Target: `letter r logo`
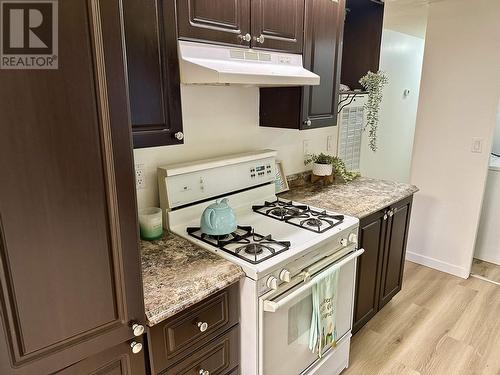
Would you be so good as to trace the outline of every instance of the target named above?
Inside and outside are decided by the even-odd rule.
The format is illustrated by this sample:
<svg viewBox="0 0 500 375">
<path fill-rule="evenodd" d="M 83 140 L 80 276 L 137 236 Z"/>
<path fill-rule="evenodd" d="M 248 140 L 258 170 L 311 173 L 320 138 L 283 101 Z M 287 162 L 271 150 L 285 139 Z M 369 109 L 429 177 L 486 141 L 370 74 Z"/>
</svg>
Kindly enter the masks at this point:
<svg viewBox="0 0 500 375">
<path fill-rule="evenodd" d="M 42 1 L 38 2 L 28 1 L 19 1 L 11 0 L 9 1 L 2 1 L 2 40 L 3 54 L 30 55 L 38 55 L 40 54 L 49 55 L 53 54 L 54 40 L 54 23 L 54 8 L 58 4 L 51 1 Z"/>
</svg>

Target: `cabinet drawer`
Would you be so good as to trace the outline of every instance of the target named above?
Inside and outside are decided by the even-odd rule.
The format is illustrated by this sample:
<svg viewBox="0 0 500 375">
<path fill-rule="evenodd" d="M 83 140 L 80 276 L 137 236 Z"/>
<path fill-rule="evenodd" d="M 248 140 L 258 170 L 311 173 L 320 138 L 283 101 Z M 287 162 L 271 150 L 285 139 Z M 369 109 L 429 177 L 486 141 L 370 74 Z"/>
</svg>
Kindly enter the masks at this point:
<svg viewBox="0 0 500 375">
<path fill-rule="evenodd" d="M 195 353 L 181 362 L 165 371 L 163 375 L 199 375 L 202 371 L 200 370 L 208 371 L 210 375 L 234 374 L 230 370 L 235 368 L 239 363 L 239 326 L 236 326 L 228 332 L 217 338 Z"/>
<path fill-rule="evenodd" d="M 172 317 L 166 321 L 151 328 L 151 340 L 154 369 L 157 373 L 169 367 L 234 325 L 239 322 L 239 284 L 236 283 Z"/>
</svg>

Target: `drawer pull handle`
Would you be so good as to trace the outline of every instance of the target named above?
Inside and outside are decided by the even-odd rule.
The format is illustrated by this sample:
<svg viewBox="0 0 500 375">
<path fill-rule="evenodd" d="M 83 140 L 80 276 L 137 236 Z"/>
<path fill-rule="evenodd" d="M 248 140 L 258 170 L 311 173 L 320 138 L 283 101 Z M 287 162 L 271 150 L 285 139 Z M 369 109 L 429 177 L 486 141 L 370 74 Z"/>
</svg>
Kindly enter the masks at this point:
<svg viewBox="0 0 500 375">
<path fill-rule="evenodd" d="M 199 374 L 202 375 L 210 375 L 210 372 L 208 370 L 200 369 Z"/>
<path fill-rule="evenodd" d="M 205 332 L 208 328 L 208 323 L 204 322 L 198 322 L 197 325 L 199 329 L 201 332 Z M 208 375 L 208 371 L 207 374 L 202 374 L 204 375 Z"/>
</svg>

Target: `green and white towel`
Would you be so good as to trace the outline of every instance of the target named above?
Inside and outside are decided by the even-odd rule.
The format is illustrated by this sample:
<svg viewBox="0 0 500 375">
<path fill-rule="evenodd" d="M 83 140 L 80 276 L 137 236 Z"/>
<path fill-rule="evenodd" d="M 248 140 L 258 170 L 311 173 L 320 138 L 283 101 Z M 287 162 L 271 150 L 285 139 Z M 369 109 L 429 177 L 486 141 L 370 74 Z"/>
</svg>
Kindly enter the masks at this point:
<svg viewBox="0 0 500 375">
<path fill-rule="evenodd" d="M 315 283 L 312 288 L 312 298 L 313 308 L 310 333 L 309 349 L 321 357 L 325 347 L 330 346 L 335 347 L 337 338 L 336 325 L 336 316 L 339 270 L 338 268 L 323 277 Z"/>
</svg>

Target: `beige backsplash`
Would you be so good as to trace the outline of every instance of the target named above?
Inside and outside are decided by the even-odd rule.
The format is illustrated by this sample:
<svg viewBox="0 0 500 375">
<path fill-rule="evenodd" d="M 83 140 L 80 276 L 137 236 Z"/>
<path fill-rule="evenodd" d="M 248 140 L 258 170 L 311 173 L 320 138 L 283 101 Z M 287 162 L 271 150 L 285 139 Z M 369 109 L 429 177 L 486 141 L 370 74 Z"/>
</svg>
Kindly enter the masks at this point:
<svg viewBox="0 0 500 375">
<path fill-rule="evenodd" d="M 336 153 L 337 137 L 337 127 L 333 127 L 303 131 L 259 127 L 258 122 L 259 92 L 257 87 L 235 87 L 183 86 L 181 91 L 185 140 L 185 145 L 159 147 L 133 150 L 136 164 L 144 164 L 146 183 L 146 188 L 137 191 L 138 207 L 159 206 L 156 168 L 162 165 L 206 158 L 228 154 L 268 148 L 278 150 L 278 159 L 282 160 L 286 176 L 307 170 L 303 163 L 303 140 L 309 140 L 309 152 L 326 152 L 327 136 L 334 136 L 334 149 L 331 153 Z"/>
</svg>

